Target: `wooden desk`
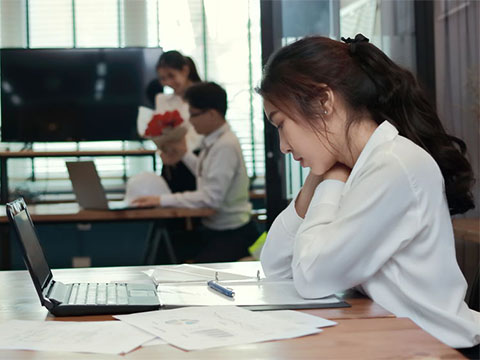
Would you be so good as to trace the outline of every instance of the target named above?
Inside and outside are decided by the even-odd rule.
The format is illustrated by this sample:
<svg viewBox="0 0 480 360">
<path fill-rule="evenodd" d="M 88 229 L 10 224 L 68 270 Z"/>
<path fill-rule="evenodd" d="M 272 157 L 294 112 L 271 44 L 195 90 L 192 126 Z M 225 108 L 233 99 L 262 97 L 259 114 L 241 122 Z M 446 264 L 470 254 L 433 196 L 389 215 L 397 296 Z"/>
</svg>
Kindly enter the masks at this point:
<svg viewBox="0 0 480 360">
<path fill-rule="evenodd" d="M 277 360 L 288 359 L 419 359 L 463 359 L 462 355 L 454 349 L 450 348 L 423 331 L 410 320 L 405 318 L 386 318 L 381 319 L 370 319 L 338 320 L 338 325 L 325 329 L 322 333 L 304 337 L 286 340 L 242 345 L 198 351 L 186 352 L 168 345 L 163 345 L 138 349 L 126 355 L 125 359 L 206 359 L 273 359 Z"/>
<path fill-rule="evenodd" d="M 105 210 L 84 210 L 79 207 L 77 203 L 62 203 L 58 204 L 50 204 L 28 205 L 29 212 L 34 223 L 81 222 L 132 221 L 149 220 L 156 221 L 174 218 L 186 218 L 188 220 L 193 217 L 201 217 L 213 215 L 214 210 L 205 208 L 196 209 L 180 208 L 156 208 L 144 209 L 118 210 L 113 211 Z M 0 248 L 1 258 L 0 269 L 10 270 L 10 251 L 9 226 L 5 208 L 3 205 L 0 209 Z"/>
<path fill-rule="evenodd" d="M 89 354 L 19 351 L 0 351 L 0 358 L 11 359 L 111 359 L 253 359 L 358 359 L 439 358 L 459 359 L 463 357 L 456 351 L 443 344 L 422 330 L 408 319 L 397 318 L 368 299 L 352 292 L 346 292 L 343 297 L 352 304 L 352 308 L 332 309 L 323 309 L 321 314 L 313 310 L 307 311 L 337 321 L 339 325 L 325 329 L 322 333 L 295 339 L 234 346 L 208 350 L 187 352 L 168 345 L 161 345 L 138 349 L 124 356 L 109 356 L 102 354 Z M 57 318 L 50 316 L 45 308 L 41 306 L 27 271 L 1 271 L 0 276 L 0 323 L 9 319 L 89 321 L 111 320 L 111 316 L 100 316 Z M 62 281 L 100 281 L 123 280 L 141 280 L 146 278 L 142 270 L 154 268 L 153 266 L 141 267 L 95 268 L 53 270 L 55 279 Z M 237 271 L 248 275 L 256 273 L 260 266 L 259 262 L 239 262 L 235 263 L 204 264 L 212 268 Z"/>
</svg>

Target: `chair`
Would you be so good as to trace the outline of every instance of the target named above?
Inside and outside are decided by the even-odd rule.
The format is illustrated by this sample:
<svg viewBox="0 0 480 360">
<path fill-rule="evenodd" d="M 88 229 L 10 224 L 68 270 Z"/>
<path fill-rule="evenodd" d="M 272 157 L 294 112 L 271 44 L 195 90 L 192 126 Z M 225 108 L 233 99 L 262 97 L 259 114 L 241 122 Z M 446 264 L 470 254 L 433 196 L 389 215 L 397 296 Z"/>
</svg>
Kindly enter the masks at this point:
<svg viewBox="0 0 480 360">
<path fill-rule="evenodd" d="M 480 311 L 480 262 L 477 268 L 476 274 L 473 281 L 470 285 L 467 294 L 466 298 L 468 306 L 472 309 L 478 311 Z"/>
</svg>

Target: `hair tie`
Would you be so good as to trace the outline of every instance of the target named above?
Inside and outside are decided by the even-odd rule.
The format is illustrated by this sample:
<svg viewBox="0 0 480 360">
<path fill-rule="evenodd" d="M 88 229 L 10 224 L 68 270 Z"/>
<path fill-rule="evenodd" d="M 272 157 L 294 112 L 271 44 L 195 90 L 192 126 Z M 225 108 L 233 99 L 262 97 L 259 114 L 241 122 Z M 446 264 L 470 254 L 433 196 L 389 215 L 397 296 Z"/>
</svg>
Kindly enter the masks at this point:
<svg viewBox="0 0 480 360">
<path fill-rule="evenodd" d="M 356 35 L 354 39 L 341 37 L 341 40 L 345 42 L 347 44 L 349 44 L 349 51 L 351 54 L 355 54 L 356 50 L 356 46 L 358 43 L 367 42 L 368 44 L 369 40 L 369 39 L 364 36 L 365 35 L 359 33 L 359 34 Z"/>
</svg>

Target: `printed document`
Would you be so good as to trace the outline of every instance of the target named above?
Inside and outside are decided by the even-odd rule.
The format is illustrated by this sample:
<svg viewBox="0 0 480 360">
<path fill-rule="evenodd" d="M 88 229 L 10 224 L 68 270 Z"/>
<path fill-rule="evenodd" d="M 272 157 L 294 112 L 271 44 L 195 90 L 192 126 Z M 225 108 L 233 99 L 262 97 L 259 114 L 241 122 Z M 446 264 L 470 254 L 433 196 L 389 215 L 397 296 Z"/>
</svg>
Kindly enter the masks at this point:
<svg viewBox="0 0 480 360">
<path fill-rule="evenodd" d="M 153 335 L 119 321 L 78 322 L 56 321 L 43 321 L 11 320 L 0 324 L 0 349 L 49 351 L 70 352 L 82 352 L 112 354 L 126 353 L 155 338 Z"/>
<path fill-rule="evenodd" d="M 210 307 L 192 307 L 169 310 L 162 310 L 126 315 L 117 315 L 116 318 L 145 331 L 158 336 L 170 344 L 185 350 L 196 350 L 281 339 L 292 338 L 317 333 L 321 330 L 309 325 L 300 325 L 258 312 L 254 312 L 233 306 L 212 306 Z"/>
</svg>

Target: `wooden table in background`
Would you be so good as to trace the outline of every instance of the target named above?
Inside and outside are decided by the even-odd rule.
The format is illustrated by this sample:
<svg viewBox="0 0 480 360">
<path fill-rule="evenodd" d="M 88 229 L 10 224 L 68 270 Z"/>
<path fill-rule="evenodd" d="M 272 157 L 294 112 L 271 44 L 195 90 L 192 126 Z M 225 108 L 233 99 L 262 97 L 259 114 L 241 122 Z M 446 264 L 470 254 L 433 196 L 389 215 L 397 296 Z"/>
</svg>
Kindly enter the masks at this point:
<svg viewBox="0 0 480 360">
<path fill-rule="evenodd" d="M 156 221 L 175 218 L 185 218 L 188 223 L 191 218 L 209 216 L 213 214 L 215 210 L 204 208 L 195 209 L 181 208 L 150 208 L 122 210 L 84 210 L 79 207 L 77 203 L 58 203 L 56 204 L 50 204 L 28 205 L 28 209 L 34 224 L 43 223 L 51 223 L 68 222 L 77 223 L 84 222 L 149 221 Z M 0 269 L 6 270 L 10 270 L 10 251 L 9 226 L 5 206 L 0 207 L 0 246 L 1 258 Z"/>
<path fill-rule="evenodd" d="M 99 157 L 114 157 L 118 156 L 125 157 L 143 157 L 147 156 L 152 158 L 153 171 L 156 171 L 156 165 L 155 150 L 139 149 L 133 149 L 131 150 L 89 150 L 67 151 L 35 151 L 31 150 L 11 151 L 0 151 L 0 203 L 5 204 L 8 200 L 9 196 L 8 175 L 8 166 L 7 162 L 9 159 L 36 158 L 47 158 L 51 157 L 62 158 Z"/>
<path fill-rule="evenodd" d="M 102 354 L 89 354 L 25 351 L 0 351 L 0 358 L 9 359 L 143 359 L 309 359 L 456 359 L 463 358 L 460 353 L 437 340 L 422 330 L 409 319 L 395 317 L 389 312 L 365 297 L 351 290 L 340 296 L 353 306 L 349 308 L 305 310 L 309 313 L 337 321 L 337 326 L 326 328 L 321 333 L 294 339 L 225 347 L 221 348 L 189 352 L 167 345 L 140 348 L 124 356 L 110 356 Z M 112 316 L 95 316 L 56 318 L 48 314 L 47 310 L 41 306 L 28 273 L 24 271 L 0 271 L 0 282 L 2 288 L 0 295 L 0 322 L 13 319 L 67 321 L 91 321 L 112 320 Z M 147 276 L 140 271 L 160 267 L 158 266 L 144 266 L 142 267 L 121 267 L 54 270 L 54 279 L 61 281 L 123 281 L 146 280 Z M 257 262 L 238 262 L 232 263 L 202 264 L 212 268 L 255 276 L 261 265 Z"/>
</svg>

